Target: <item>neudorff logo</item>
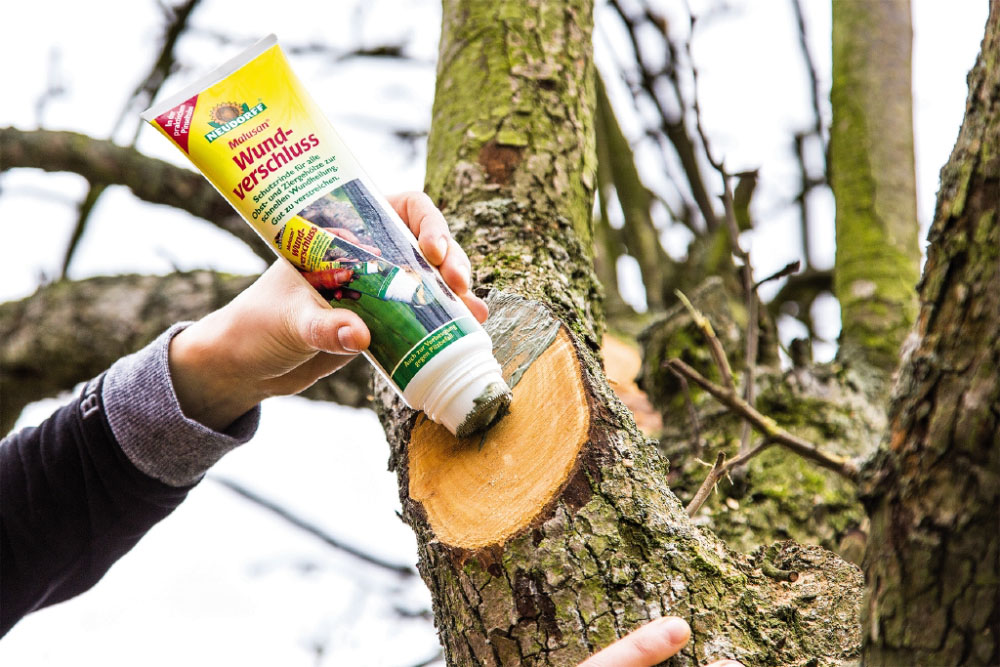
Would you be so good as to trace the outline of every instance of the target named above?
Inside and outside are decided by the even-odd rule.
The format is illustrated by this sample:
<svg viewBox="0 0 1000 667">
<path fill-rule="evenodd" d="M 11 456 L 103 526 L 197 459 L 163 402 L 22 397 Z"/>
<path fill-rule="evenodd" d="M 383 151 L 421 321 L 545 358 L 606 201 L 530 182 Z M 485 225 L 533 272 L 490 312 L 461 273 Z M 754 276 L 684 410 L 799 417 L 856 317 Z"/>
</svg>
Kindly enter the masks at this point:
<svg viewBox="0 0 1000 667">
<path fill-rule="evenodd" d="M 262 102 L 252 107 L 244 103 L 239 105 L 233 102 L 227 102 L 216 105 L 211 111 L 209 123 L 214 129 L 205 135 L 205 139 L 210 143 L 253 118 L 267 108 Z"/>
</svg>

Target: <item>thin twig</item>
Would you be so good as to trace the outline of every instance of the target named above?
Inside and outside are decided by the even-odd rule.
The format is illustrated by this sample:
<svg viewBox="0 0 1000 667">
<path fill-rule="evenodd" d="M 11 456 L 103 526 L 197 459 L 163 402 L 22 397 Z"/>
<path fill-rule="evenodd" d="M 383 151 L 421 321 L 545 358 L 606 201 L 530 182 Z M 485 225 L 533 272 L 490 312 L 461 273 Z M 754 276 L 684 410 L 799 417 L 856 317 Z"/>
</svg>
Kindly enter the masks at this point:
<svg viewBox="0 0 1000 667">
<path fill-rule="evenodd" d="M 755 447 L 731 460 L 726 463 L 724 452 L 720 452 L 715 463 L 693 499 L 686 508 L 689 517 L 693 517 L 698 511 L 706 500 L 710 492 L 720 480 L 736 467 L 744 464 L 773 444 L 770 440 L 764 439 Z"/>
<path fill-rule="evenodd" d="M 165 27 L 161 48 L 149 72 L 128 98 L 114 124 L 109 138 L 113 138 L 136 105 L 145 106 L 153 100 L 168 77 L 175 63 L 174 53 L 178 41 L 187 28 L 190 17 L 201 0 L 188 0 L 177 7 L 165 7 L 168 21 Z M 74 257 L 80 241 L 87 227 L 92 212 L 107 187 L 106 183 L 90 181 L 87 193 L 81 201 L 75 227 L 64 254 L 61 277 L 66 278 L 69 267 Z M 135 148 L 143 123 L 138 123 L 134 131 L 129 146 Z"/>
<path fill-rule="evenodd" d="M 388 562 L 351 546 L 345 544 L 330 535 L 320 527 L 296 515 L 287 509 L 251 490 L 236 481 L 216 475 L 212 475 L 211 479 L 239 495 L 284 519 L 293 525 L 309 533 L 318 538 L 330 546 L 343 551 L 365 562 L 404 577 L 415 577 L 417 573 L 409 566 Z"/>
<path fill-rule="evenodd" d="M 723 165 L 718 166 L 724 185 L 723 201 L 726 221 L 733 253 L 742 259 L 741 274 L 748 313 L 748 319 L 746 335 L 744 392 L 744 399 L 752 407 L 755 401 L 755 375 L 759 336 L 759 297 L 754 287 L 753 272 L 749 254 L 739 245 L 739 231 L 733 207 L 733 197 L 728 175 Z M 750 437 L 750 424 L 743 422 L 739 452 L 744 453 L 749 449 Z"/>
<path fill-rule="evenodd" d="M 777 280 L 796 273 L 800 270 L 801 264 L 801 260 L 795 260 L 776 272 L 764 278 L 757 281 L 754 285 L 755 290 L 765 283 L 772 281 Z"/>
<path fill-rule="evenodd" d="M 805 22 L 800 0 L 792 0 L 792 5 L 796 18 L 800 47 L 809 77 L 810 83 L 810 92 L 814 121 L 812 130 L 821 143 L 824 157 L 824 165 L 829 165 L 828 150 L 823 134 L 822 116 L 820 102 L 822 96 L 816 67 L 809 47 Z M 826 179 L 824 174 L 824 184 Z"/>
<path fill-rule="evenodd" d="M 642 40 L 639 35 L 643 21 L 630 15 L 617 0 L 610 0 L 609 5 L 619 16 L 626 30 L 636 63 L 640 80 L 638 86 L 655 108 L 659 119 L 658 138 L 665 137 L 672 146 L 686 177 L 691 196 L 704 219 L 706 227 L 709 232 L 717 228 L 718 223 L 698 161 L 695 144 L 688 133 L 685 116 L 688 105 L 678 77 L 677 62 L 677 48 L 670 39 L 664 38 L 665 66 L 653 68 L 648 65 L 640 44 Z M 674 94 L 678 111 L 675 115 L 668 111 L 658 91 L 663 89 L 659 84 L 665 79 Z M 663 34 L 661 27 L 647 14 L 643 15 L 652 25 L 654 30 Z"/>
<path fill-rule="evenodd" d="M 803 252 L 807 269 L 812 267 L 810 235 L 811 224 L 809 219 L 808 196 L 813 189 L 826 184 L 829 170 L 829 154 L 827 142 L 823 134 L 823 126 L 821 108 L 821 91 L 816 66 L 808 42 L 804 16 L 800 0 L 790 0 L 796 19 L 800 48 L 810 83 L 810 96 L 812 105 L 813 121 L 811 129 L 807 132 L 797 132 L 794 137 L 795 153 L 799 166 L 801 182 L 801 191 L 797 198 L 799 204 L 800 212 Z M 809 136 L 815 136 L 823 152 L 823 175 L 819 178 L 811 176 L 806 162 L 805 143 Z"/>
<path fill-rule="evenodd" d="M 772 419 L 762 414 L 750 405 L 735 392 L 719 385 L 706 378 L 693 368 L 679 359 L 672 359 L 666 362 L 670 368 L 684 375 L 729 408 L 749 421 L 755 429 L 765 437 L 766 441 L 781 445 L 803 457 L 857 484 L 859 472 L 857 463 L 850 459 L 823 452 L 814 443 L 792 434 L 783 429 Z M 754 451 L 749 451 L 732 460 L 736 461 Z"/>
<path fill-rule="evenodd" d="M 164 28 L 160 49 L 148 73 L 132 92 L 114 123 L 111 135 L 115 135 L 125 120 L 136 106 L 142 108 L 152 102 L 169 76 L 176 64 L 175 50 L 178 42 L 188 28 L 190 18 L 201 0 L 187 0 L 178 6 L 165 8 L 165 16 L 167 22 Z M 129 146 L 135 146 L 140 130 L 144 124 L 138 123 Z"/>
<path fill-rule="evenodd" d="M 707 159 L 721 176 L 723 187 L 724 220 L 727 228 L 731 252 L 742 261 L 741 275 L 747 305 L 748 317 L 745 361 L 744 396 L 751 406 L 754 402 L 754 389 L 756 361 L 758 346 L 760 300 L 755 288 L 752 266 L 749 255 L 739 244 L 739 229 L 734 210 L 730 177 L 723 163 L 713 157 L 710 144 L 701 122 L 701 116 L 698 98 L 698 71 L 691 58 L 690 39 L 686 44 L 688 56 L 692 61 L 691 66 L 695 91 L 693 107 L 697 132 Z M 749 450 L 750 434 L 750 425 L 743 423 L 740 444 L 740 454 Z M 696 19 L 691 14 L 691 30 L 693 34 Z"/>
<path fill-rule="evenodd" d="M 725 385 L 731 389 L 735 389 L 735 385 L 726 353 L 713 328 L 710 321 L 697 309 L 693 305 L 683 292 L 675 289 L 675 294 L 690 314 L 695 324 L 706 339 L 709 346 L 709 350 L 718 369 Z"/>
<path fill-rule="evenodd" d="M 716 483 L 722 477 L 718 472 L 724 464 L 726 456 L 724 452 L 720 451 L 717 456 L 716 460 L 701 486 L 698 490 L 686 509 L 689 517 L 693 517 L 704 503 Z"/>
</svg>

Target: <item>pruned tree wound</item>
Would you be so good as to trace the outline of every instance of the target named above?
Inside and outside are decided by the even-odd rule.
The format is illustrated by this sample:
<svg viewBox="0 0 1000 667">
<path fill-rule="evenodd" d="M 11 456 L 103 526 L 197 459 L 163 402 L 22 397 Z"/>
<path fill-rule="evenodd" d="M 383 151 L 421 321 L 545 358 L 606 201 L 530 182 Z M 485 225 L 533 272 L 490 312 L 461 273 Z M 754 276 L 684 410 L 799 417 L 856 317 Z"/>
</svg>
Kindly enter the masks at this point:
<svg viewBox="0 0 1000 667">
<path fill-rule="evenodd" d="M 589 429 L 590 415 L 578 361 L 568 334 L 560 328 L 555 336 L 529 364 L 513 388 L 514 397 L 509 414 L 484 435 L 459 440 L 441 426 L 425 419 L 415 426 L 409 446 L 409 497 L 422 505 L 433 530 L 441 542 L 470 550 L 501 543 L 530 524 L 568 481 Z M 515 358 L 504 366 L 510 371 L 518 366 Z"/>
<path fill-rule="evenodd" d="M 574 472 L 581 448 L 590 435 L 591 413 L 579 359 L 567 331 L 543 305 L 512 294 L 495 291 L 486 296 L 492 315 L 485 325 L 494 342 L 494 353 L 515 396 L 508 415 L 485 434 L 459 440 L 439 425 L 423 418 L 414 426 L 409 444 L 409 499 L 420 504 L 438 541 L 467 551 L 500 544 L 530 525 L 565 487 Z"/>
</svg>

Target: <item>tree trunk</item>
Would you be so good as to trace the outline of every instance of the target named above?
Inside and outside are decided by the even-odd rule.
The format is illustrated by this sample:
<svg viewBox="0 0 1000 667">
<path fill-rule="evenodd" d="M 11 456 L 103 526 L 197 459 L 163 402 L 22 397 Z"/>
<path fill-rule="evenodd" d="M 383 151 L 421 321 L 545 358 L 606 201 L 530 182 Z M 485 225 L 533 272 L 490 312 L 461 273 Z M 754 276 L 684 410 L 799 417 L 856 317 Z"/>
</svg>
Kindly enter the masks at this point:
<svg viewBox="0 0 1000 667">
<path fill-rule="evenodd" d="M 863 621 L 866 665 L 1000 665 L 1000 533 L 997 520 L 1000 501 L 1000 205 L 1000 1 L 992 0 L 981 55 L 970 76 L 966 117 L 949 163 L 944 168 L 925 271 L 920 286 L 920 314 L 891 403 L 889 435 L 868 473 L 863 496 L 871 519 L 871 537 L 865 561 L 867 588 Z"/>
<path fill-rule="evenodd" d="M 830 141 L 830 178 L 836 201 L 836 258 L 834 291 L 841 305 L 842 328 L 839 358 L 876 369 L 876 377 L 886 378 L 897 366 L 900 346 L 915 318 L 914 286 L 918 280 L 919 256 L 913 141 L 911 79 L 911 28 L 910 0 L 850 1 L 833 2 L 833 78 L 831 97 L 833 116 Z"/>
<path fill-rule="evenodd" d="M 693 525 L 666 484 L 667 463 L 641 434 L 604 379 L 600 361 L 598 290 L 592 270 L 590 221 L 594 186 L 593 79 L 590 38 L 593 5 L 585 0 L 538 3 L 445 1 L 436 98 L 428 155 L 428 190 L 443 208 L 456 235 L 472 257 L 476 283 L 490 287 L 491 318 L 486 324 L 515 395 L 510 414 L 485 436 L 460 441 L 405 408 L 386 386 L 380 385 L 378 406 L 392 450 L 391 467 L 398 472 L 404 517 L 418 536 L 419 568 L 433 595 L 435 617 L 450 665 L 573 664 L 648 620 L 667 613 L 686 616 L 694 631 L 693 640 L 674 664 L 692 665 L 730 656 L 751 664 L 835 664 L 857 655 L 858 570 L 819 548 L 783 544 L 747 559 L 730 553 L 720 541 Z M 778 581 L 761 572 L 798 570 L 799 582 Z"/>
</svg>

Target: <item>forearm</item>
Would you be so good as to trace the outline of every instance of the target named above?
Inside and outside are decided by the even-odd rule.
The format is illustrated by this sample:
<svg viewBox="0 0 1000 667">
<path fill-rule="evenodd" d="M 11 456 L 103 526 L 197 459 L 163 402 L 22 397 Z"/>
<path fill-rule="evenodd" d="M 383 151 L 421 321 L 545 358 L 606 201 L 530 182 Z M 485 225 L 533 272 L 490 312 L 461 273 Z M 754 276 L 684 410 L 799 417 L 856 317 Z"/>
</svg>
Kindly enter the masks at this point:
<svg viewBox="0 0 1000 667">
<path fill-rule="evenodd" d="M 181 401 L 175 390 L 173 372 L 175 363 L 172 357 L 176 339 L 185 332 L 189 324 L 178 324 L 169 329 L 146 348 L 115 363 L 107 373 L 103 394 L 108 412 L 108 420 L 118 444 L 135 466 L 148 475 L 171 486 L 185 486 L 195 482 L 226 453 L 251 439 L 259 421 L 259 410 L 255 401 L 229 419 L 217 429 L 213 427 L 220 420 L 198 420 Z M 229 405 L 235 404 L 235 388 L 216 392 Z M 215 389 L 208 374 L 200 374 L 208 389 Z"/>
<path fill-rule="evenodd" d="M 184 499 L 192 484 L 223 454 L 251 437 L 257 424 L 257 409 L 237 419 L 226 433 L 216 432 L 184 416 L 169 381 L 168 349 L 171 338 L 183 327 L 175 327 L 138 353 L 120 360 L 106 373 L 87 384 L 81 394 L 37 427 L 14 433 L 0 444 L 0 637 L 27 613 L 69 598 L 88 589 L 155 524 L 166 516 Z"/>
</svg>

